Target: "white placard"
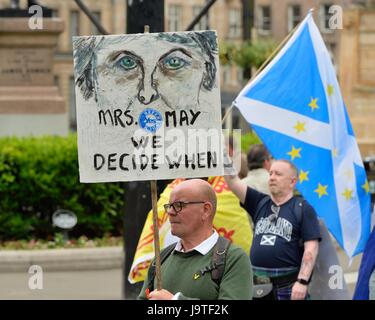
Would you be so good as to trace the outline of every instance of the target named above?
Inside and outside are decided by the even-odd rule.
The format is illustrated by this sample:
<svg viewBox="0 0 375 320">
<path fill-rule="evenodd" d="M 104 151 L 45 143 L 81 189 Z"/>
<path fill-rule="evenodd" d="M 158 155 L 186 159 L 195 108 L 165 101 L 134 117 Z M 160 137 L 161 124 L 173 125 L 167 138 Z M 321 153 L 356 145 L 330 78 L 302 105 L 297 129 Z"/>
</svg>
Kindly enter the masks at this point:
<svg viewBox="0 0 375 320">
<path fill-rule="evenodd" d="M 202 177 L 223 174 L 221 143 L 221 110 L 217 37 L 215 31 L 203 31 L 199 32 L 189 32 L 73 37 L 78 143 L 80 182 L 97 182 L 128 181 Z"/>
</svg>

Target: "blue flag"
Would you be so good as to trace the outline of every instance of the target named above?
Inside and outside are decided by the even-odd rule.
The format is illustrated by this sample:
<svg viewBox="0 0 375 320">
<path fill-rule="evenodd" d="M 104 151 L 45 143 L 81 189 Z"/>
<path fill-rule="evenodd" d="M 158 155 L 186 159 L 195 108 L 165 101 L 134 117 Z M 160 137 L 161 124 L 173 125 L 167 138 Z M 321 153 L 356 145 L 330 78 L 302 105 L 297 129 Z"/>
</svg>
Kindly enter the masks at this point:
<svg viewBox="0 0 375 320">
<path fill-rule="evenodd" d="M 310 11 L 290 39 L 275 57 L 260 74 L 241 91 L 234 103 L 276 159 L 290 159 L 299 170 L 299 180 L 296 187 L 315 209 L 333 235 L 350 258 L 363 251 L 370 233 L 370 200 L 369 187 L 360 153 L 342 97 L 334 69 L 328 52 Z"/>
<path fill-rule="evenodd" d="M 366 248 L 362 257 L 361 266 L 360 266 L 358 278 L 354 295 L 353 300 L 369 300 L 369 286 L 370 278 L 375 269 L 375 228 L 371 234 L 369 241 L 367 243 Z"/>
</svg>

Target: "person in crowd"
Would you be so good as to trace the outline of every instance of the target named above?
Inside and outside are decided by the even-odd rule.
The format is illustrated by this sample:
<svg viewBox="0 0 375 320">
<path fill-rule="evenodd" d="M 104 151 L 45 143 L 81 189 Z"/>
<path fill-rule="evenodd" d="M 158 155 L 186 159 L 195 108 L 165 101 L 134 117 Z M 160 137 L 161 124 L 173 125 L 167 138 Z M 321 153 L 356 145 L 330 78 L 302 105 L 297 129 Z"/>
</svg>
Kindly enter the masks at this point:
<svg viewBox="0 0 375 320">
<path fill-rule="evenodd" d="M 233 299 L 247 300 L 252 298 L 252 270 L 249 258 L 243 250 L 220 236 L 213 228 L 213 221 L 216 210 L 216 194 L 209 183 L 201 179 L 191 179 L 183 182 L 176 186 L 171 193 L 169 202 L 164 207 L 169 216 L 172 234 L 180 238 L 178 242 L 164 249 L 161 253 L 161 269 L 162 289 L 157 291 L 156 286 L 155 268 L 150 268 L 138 299 L 163 300 L 169 300 L 202 299 L 206 300 Z"/>
<path fill-rule="evenodd" d="M 239 199 L 242 205 L 251 216 L 254 224 L 254 236 L 251 248 L 250 257 L 254 274 L 254 285 L 268 285 L 256 291 L 261 299 L 274 299 L 278 300 L 287 299 L 297 300 L 308 298 L 308 289 L 318 252 L 320 237 L 320 231 L 318 219 L 315 210 L 308 202 L 294 195 L 294 191 L 298 178 L 298 172 L 293 163 L 287 160 L 277 160 L 272 163 L 269 173 L 269 183 L 270 196 L 255 190 L 239 179 L 237 174 L 226 173 L 225 179 L 229 187 Z"/>
</svg>

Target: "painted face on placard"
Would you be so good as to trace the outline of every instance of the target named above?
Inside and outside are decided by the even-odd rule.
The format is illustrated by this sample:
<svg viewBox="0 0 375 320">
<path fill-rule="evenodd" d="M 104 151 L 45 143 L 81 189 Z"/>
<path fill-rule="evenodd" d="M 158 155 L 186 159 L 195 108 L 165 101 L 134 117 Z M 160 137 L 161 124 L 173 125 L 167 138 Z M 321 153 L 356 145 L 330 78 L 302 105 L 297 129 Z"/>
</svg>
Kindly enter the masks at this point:
<svg viewBox="0 0 375 320">
<path fill-rule="evenodd" d="M 218 73 L 218 51 L 216 31 L 205 31 L 73 37 L 74 70 L 80 169 L 80 181 L 129 181 L 181 177 L 221 175 L 221 168 L 219 162 L 221 126 L 221 109 Z"/>
<path fill-rule="evenodd" d="M 213 44 L 217 39 L 210 39 L 214 33 L 205 35 L 201 33 L 191 33 L 191 37 L 164 33 L 146 36 L 139 35 L 110 38 L 109 36 L 101 41 L 95 41 L 95 54 L 92 60 L 92 82 L 98 104 L 102 107 L 109 107 L 126 109 L 143 108 L 147 106 L 161 108 L 166 110 L 190 109 L 199 106 L 202 91 L 210 91 L 214 85 L 216 73 L 216 68 L 209 44 L 210 40 Z M 89 38 L 85 41 L 90 42 Z"/>
</svg>

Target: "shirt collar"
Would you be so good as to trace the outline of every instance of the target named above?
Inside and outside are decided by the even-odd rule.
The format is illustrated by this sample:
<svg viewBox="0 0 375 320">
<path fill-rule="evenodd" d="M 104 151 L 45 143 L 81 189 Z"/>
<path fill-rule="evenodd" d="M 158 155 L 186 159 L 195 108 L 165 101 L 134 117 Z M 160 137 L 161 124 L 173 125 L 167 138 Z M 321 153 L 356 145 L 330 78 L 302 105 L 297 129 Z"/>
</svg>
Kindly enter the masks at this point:
<svg viewBox="0 0 375 320">
<path fill-rule="evenodd" d="M 214 247 L 217 242 L 219 236 L 215 229 L 213 233 L 209 238 L 208 238 L 192 249 L 186 252 L 189 252 L 194 250 L 197 251 L 203 255 L 205 255 Z M 179 240 L 174 250 L 180 252 L 184 252 L 186 251 L 183 251 L 181 240 Z"/>
</svg>

